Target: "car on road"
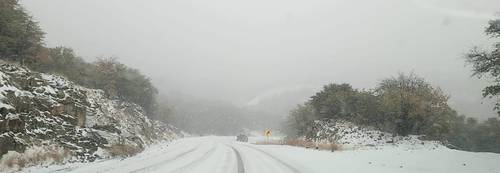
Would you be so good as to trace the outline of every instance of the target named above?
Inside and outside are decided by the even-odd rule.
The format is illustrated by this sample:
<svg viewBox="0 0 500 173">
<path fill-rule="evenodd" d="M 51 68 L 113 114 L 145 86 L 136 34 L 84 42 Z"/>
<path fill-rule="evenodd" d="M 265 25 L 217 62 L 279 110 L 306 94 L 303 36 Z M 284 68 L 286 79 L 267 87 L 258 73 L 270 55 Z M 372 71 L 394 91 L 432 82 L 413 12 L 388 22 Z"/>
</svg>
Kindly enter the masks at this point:
<svg viewBox="0 0 500 173">
<path fill-rule="evenodd" d="M 237 141 L 242 142 L 248 142 L 248 136 L 243 134 L 239 134 L 236 139 Z"/>
</svg>

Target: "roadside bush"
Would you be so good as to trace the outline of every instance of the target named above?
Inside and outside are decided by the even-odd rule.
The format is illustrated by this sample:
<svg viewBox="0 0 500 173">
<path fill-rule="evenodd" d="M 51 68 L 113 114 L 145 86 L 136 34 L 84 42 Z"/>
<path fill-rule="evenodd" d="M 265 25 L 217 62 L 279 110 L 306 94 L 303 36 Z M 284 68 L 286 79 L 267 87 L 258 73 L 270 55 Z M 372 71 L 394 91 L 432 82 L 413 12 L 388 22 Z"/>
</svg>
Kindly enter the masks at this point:
<svg viewBox="0 0 500 173">
<path fill-rule="evenodd" d="M 0 171 L 5 171 L 10 169 L 17 170 L 22 170 L 24 167 L 37 165 L 60 164 L 65 162 L 74 154 L 68 149 L 52 145 L 50 146 L 37 146 L 29 148 L 23 153 L 19 153 L 14 151 L 9 151 L 7 154 L 3 155 L 0 161 Z"/>
<path fill-rule="evenodd" d="M 336 122 L 347 121 L 362 127 L 372 127 L 383 132 L 391 133 L 395 136 L 419 135 L 424 140 L 430 140 L 441 141 L 451 148 L 469 151 L 492 152 L 500 153 L 500 120 L 493 117 L 481 123 L 476 119 L 458 115 L 448 104 L 449 97 L 438 87 L 433 86 L 422 78 L 412 74 L 401 74 L 383 80 L 373 90 L 363 90 L 353 89 L 350 84 L 331 84 L 324 86 L 323 90 L 312 96 L 310 100 L 290 112 L 284 128 L 287 136 L 298 139 L 286 140 L 287 144 L 295 146 L 308 146 L 307 142 L 298 137 L 304 137 L 315 141 L 328 139 L 332 136 L 318 136 L 317 129 L 313 123 L 317 120 L 328 120 Z M 321 145 L 321 147 L 330 148 L 327 146 Z"/>
<path fill-rule="evenodd" d="M 303 138 L 293 138 L 289 139 L 285 139 L 283 144 L 285 145 L 296 146 L 300 147 L 309 148 L 314 147 L 314 142 L 313 142 L 310 140 Z"/>
<path fill-rule="evenodd" d="M 321 150 L 334 151 L 341 150 L 341 145 L 333 141 L 329 142 L 330 141 L 318 141 L 316 142 L 312 140 L 304 138 L 285 138 L 282 142 L 281 144 L 284 145 L 294 146 L 307 148 L 311 148 Z"/>
<path fill-rule="evenodd" d="M 376 88 L 372 90 L 361 90 L 355 89 L 349 84 L 331 84 L 324 86 L 324 89 L 312 96 L 310 100 L 303 105 L 299 105 L 296 109 L 291 111 L 288 118 L 286 130 L 289 136 L 303 136 L 314 139 L 316 136 L 312 127 L 313 120 L 326 119 L 348 121 L 358 125 L 375 127 L 379 130 L 403 136 L 414 135 L 426 135 L 427 138 L 434 140 L 444 140 L 451 127 L 449 122 L 456 112 L 448 106 L 447 102 L 449 97 L 438 88 L 432 86 L 423 79 L 413 74 L 400 74 L 397 76 L 382 80 Z"/>
<path fill-rule="evenodd" d="M 336 143 L 321 143 L 317 144 L 317 149 L 320 150 L 326 150 L 334 152 L 333 151 L 341 150 L 341 145 L 340 145 Z"/>
</svg>

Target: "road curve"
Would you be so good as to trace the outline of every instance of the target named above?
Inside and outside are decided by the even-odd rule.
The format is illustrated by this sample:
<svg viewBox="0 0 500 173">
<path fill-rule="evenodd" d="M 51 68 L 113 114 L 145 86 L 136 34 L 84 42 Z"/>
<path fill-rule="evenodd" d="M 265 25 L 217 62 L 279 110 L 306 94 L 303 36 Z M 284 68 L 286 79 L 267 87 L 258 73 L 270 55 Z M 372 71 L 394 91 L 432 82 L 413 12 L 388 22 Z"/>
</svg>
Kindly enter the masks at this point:
<svg viewBox="0 0 500 173">
<path fill-rule="evenodd" d="M 500 155 L 491 153 L 478 153 L 458 151 L 445 148 L 438 148 L 434 145 L 417 149 L 408 150 L 405 146 L 388 146 L 381 149 L 346 150 L 338 152 L 321 151 L 283 145 L 259 145 L 236 142 L 234 137 L 220 137 L 210 136 L 208 137 L 196 137 L 179 139 L 171 142 L 162 143 L 150 146 L 144 151 L 132 157 L 103 160 L 87 163 L 72 163 L 64 165 L 38 166 L 24 169 L 20 172 L 41 173 L 60 173 L 64 172 L 81 173 L 126 173 L 130 172 L 139 173 L 149 172 L 157 173 L 198 173 L 202 172 L 213 173 L 329 173 L 336 172 L 351 173 L 366 172 L 377 173 L 400 172 L 416 173 L 425 172 L 439 173 L 444 172 L 493 172 L 497 173 L 500 169 L 498 162 Z M 249 139 L 253 142 L 266 139 L 263 137 L 253 137 Z"/>
<path fill-rule="evenodd" d="M 190 138 L 180 139 L 174 142 L 150 148 L 136 156 L 124 159 L 112 159 L 83 165 L 71 166 L 55 169 L 47 172 L 102 173 L 106 172 L 115 173 L 193 173 L 205 172 L 216 173 L 293 173 L 310 172 L 308 171 L 301 171 L 295 167 L 296 165 L 287 162 L 267 152 L 252 144 L 236 142 L 234 137 L 198 137 L 196 138 Z"/>
</svg>

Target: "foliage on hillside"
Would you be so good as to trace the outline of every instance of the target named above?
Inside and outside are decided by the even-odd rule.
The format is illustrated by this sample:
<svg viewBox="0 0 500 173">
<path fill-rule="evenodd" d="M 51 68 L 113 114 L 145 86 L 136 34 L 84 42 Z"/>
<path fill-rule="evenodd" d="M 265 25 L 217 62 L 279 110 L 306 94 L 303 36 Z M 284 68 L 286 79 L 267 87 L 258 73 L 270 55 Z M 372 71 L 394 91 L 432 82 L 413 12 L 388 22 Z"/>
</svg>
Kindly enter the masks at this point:
<svg viewBox="0 0 500 173">
<path fill-rule="evenodd" d="M 95 62 L 89 63 L 77 56 L 71 48 L 63 47 L 48 48 L 43 46 L 43 38 L 44 34 L 38 25 L 33 19 L 33 17 L 26 13 L 23 7 L 19 5 L 18 0 L 4 0 L 0 2 L 0 59 L 20 63 L 40 72 L 46 72 L 60 74 L 77 83 L 86 87 L 104 90 L 109 98 L 118 98 L 122 100 L 134 102 L 142 106 L 151 118 L 155 114 L 161 112 L 156 112 L 157 108 L 156 100 L 157 90 L 152 84 L 150 79 L 138 70 L 129 67 L 117 61 L 116 58 L 98 58 Z"/>
<path fill-rule="evenodd" d="M 23 63 L 34 60 L 42 48 L 44 34 L 38 25 L 29 14 L 26 13 L 22 6 L 19 5 L 18 0 L 2 0 L 0 3 L 0 57 L 3 59 L 7 59 Z"/>
<path fill-rule="evenodd" d="M 377 87 L 371 90 L 360 90 L 352 88 L 350 84 L 331 84 L 324 86 L 323 90 L 317 93 L 307 102 L 303 105 L 299 105 L 296 109 L 291 111 L 287 121 L 287 132 L 289 136 L 304 136 L 311 139 L 317 138 L 317 131 L 311 128 L 316 120 L 329 120 L 348 121 L 361 126 L 369 126 L 385 132 L 389 132 L 396 136 L 421 135 L 426 139 L 447 142 L 459 149 L 478 151 L 487 151 L 500 152 L 500 140 L 499 121 L 495 118 L 478 124 L 476 119 L 469 118 L 466 124 L 463 116 L 459 116 L 447 103 L 449 97 L 438 88 L 432 86 L 422 78 L 412 74 L 399 74 L 398 76 L 385 79 L 380 82 Z M 474 135 L 480 131 L 481 135 Z M 472 124 L 468 121 L 477 122 Z"/>
</svg>

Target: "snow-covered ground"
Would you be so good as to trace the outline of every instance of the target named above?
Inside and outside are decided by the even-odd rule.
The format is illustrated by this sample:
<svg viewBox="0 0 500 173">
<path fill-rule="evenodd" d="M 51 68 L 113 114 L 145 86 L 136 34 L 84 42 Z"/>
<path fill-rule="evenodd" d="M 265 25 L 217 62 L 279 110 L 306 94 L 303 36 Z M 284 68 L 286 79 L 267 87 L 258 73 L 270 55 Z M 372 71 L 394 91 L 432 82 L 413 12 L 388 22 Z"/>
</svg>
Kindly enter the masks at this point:
<svg viewBox="0 0 500 173">
<path fill-rule="evenodd" d="M 23 171 L 40 173 L 49 172 L 114 172 L 118 173 L 129 172 L 198 172 L 257 173 L 278 173 L 282 172 L 307 173 L 330 173 L 334 172 L 351 173 L 361 173 L 366 172 L 373 173 L 412 172 L 441 173 L 445 172 L 462 173 L 478 172 L 485 173 L 500 173 L 500 154 L 488 153 L 478 153 L 459 151 L 433 145 L 424 145 L 420 147 L 411 149 L 398 145 L 387 145 L 379 147 L 370 147 L 359 149 L 352 149 L 333 152 L 278 145 L 257 145 L 246 143 L 235 142 L 235 137 L 222 137 L 211 136 L 207 137 L 196 137 L 180 139 L 169 143 L 165 143 L 152 146 L 142 153 L 130 158 L 120 159 L 103 160 L 92 163 L 81 163 L 65 165 L 58 165 L 47 167 L 32 167 Z M 263 137 L 250 139 L 259 140 Z"/>
</svg>

